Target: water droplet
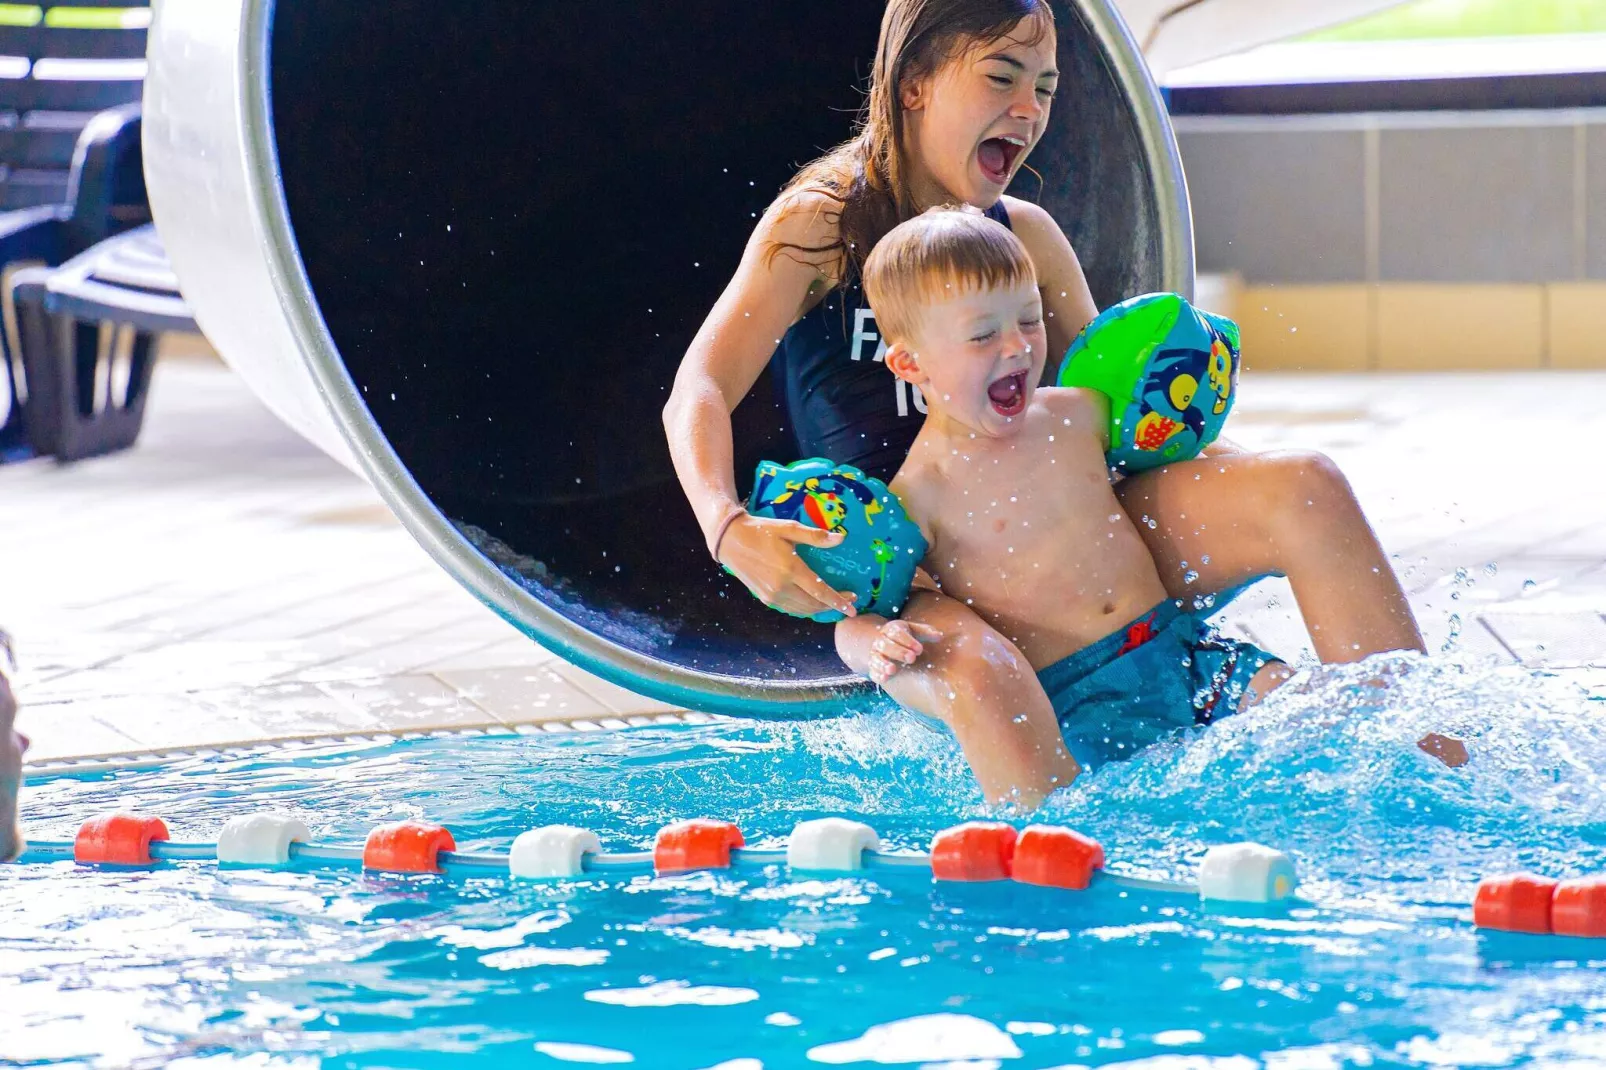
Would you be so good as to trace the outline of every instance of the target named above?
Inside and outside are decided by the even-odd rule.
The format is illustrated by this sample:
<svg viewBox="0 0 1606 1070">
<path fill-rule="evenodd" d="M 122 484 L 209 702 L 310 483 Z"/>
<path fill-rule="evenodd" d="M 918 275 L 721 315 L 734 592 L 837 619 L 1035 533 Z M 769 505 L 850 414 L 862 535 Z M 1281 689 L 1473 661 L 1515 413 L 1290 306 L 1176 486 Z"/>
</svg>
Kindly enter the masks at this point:
<svg viewBox="0 0 1606 1070">
<path fill-rule="evenodd" d="M 1531 579 L 1526 579 L 1522 585 L 1522 591 L 1526 593 L 1530 592 L 1538 586 L 1535 581 Z"/>
<path fill-rule="evenodd" d="M 1211 560 L 1210 556 L 1208 554 L 1201 556 L 1201 564 L 1208 566 Z"/>
<path fill-rule="evenodd" d="M 1462 619 L 1459 614 L 1451 613 L 1448 619 L 1449 627 L 1447 637 L 1441 648 L 1442 653 L 1451 653 L 1457 645 L 1462 628 Z"/>
<path fill-rule="evenodd" d="M 1489 562 L 1484 567 L 1484 573 L 1489 576 L 1495 576 L 1498 572 L 1498 568 L 1497 564 L 1493 562 Z"/>
<path fill-rule="evenodd" d="M 1025 723 L 1027 719 L 1027 715 L 1023 713 L 1012 718 L 1012 723 L 1019 724 Z"/>
<path fill-rule="evenodd" d="M 1199 578 L 1199 574 L 1193 570 L 1188 570 L 1184 575 L 1185 583 L 1192 584 Z"/>
</svg>

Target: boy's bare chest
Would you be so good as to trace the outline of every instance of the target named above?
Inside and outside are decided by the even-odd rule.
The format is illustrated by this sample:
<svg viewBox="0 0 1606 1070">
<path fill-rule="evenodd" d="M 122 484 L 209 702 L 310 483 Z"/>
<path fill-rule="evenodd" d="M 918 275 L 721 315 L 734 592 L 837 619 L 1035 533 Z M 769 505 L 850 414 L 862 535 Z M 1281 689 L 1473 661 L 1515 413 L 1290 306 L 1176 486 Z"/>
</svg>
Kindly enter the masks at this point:
<svg viewBox="0 0 1606 1070">
<path fill-rule="evenodd" d="M 946 593 L 973 608 L 1020 647 L 1034 664 L 1048 663 L 1108 633 L 1111 628 L 1165 596 L 1148 552 L 1112 491 L 1099 443 L 1089 435 L 1086 444 L 1060 441 L 1053 450 L 1016 465 L 979 466 L 950 475 L 933 515 L 933 544 L 926 562 Z"/>
<path fill-rule="evenodd" d="M 1013 597 L 1021 597 L 1020 583 L 1047 580 L 1075 567 L 1073 562 L 1091 542 L 1108 536 L 1112 527 L 1126 522 L 1111 489 L 1101 455 L 1095 451 L 1061 447 L 1010 463 L 991 464 L 983 458 L 975 465 L 961 466 L 945 485 L 935 526 L 936 536 L 929 560 L 946 588 L 950 577 L 972 587 L 1008 589 Z"/>
</svg>

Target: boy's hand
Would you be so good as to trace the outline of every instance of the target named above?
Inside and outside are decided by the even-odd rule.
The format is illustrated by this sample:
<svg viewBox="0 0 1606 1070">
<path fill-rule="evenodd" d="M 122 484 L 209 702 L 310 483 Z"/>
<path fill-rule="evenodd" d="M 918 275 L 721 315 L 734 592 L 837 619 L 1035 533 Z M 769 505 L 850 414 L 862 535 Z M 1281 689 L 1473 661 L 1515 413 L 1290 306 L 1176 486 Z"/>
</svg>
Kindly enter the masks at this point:
<svg viewBox="0 0 1606 1070">
<path fill-rule="evenodd" d="M 879 634 L 872 644 L 869 662 L 869 676 L 874 682 L 883 687 L 903 668 L 914 664 L 924 652 L 923 642 L 937 642 L 942 640 L 944 633 L 926 624 L 895 619 L 888 621 L 880 627 Z"/>
</svg>

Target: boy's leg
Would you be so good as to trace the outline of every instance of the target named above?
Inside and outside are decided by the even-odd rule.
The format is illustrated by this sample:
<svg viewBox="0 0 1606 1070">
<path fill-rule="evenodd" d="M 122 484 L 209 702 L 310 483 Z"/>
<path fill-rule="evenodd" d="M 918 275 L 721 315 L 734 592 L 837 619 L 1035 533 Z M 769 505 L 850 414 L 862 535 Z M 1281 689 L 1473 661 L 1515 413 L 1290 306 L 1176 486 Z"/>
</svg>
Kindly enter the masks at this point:
<svg viewBox="0 0 1606 1070">
<path fill-rule="evenodd" d="M 1055 713 L 1029 662 L 1016 647 L 969 608 L 934 590 L 916 591 L 900 615 L 903 620 L 927 624 L 943 633 L 943 641 L 925 644 L 925 653 L 915 665 L 901 669 L 887 684 L 886 690 L 899 704 L 947 724 L 954 733 L 988 800 L 1034 807 L 1055 790 L 1070 783 L 1081 771 L 1065 746 Z"/>
<path fill-rule="evenodd" d="M 1317 653 L 1323 662 L 1354 662 L 1381 651 L 1425 649 L 1405 595 L 1346 479 L 1331 461 L 1319 453 L 1280 451 L 1261 454 L 1225 453 L 1148 472 L 1122 481 L 1115 489 L 1155 559 L 1169 594 L 1178 599 L 1223 590 L 1268 572 L 1281 572 L 1289 579 Z M 1151 530 L 1144 516 L 1157 522 Z"/>
</svg>

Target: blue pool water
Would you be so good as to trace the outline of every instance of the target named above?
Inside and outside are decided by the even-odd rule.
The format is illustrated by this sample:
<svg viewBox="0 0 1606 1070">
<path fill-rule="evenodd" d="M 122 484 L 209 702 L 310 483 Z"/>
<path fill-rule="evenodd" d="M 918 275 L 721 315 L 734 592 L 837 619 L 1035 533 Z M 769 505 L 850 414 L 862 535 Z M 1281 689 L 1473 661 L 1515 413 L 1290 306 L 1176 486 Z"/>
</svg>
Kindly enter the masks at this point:
<svg viewBox="0 0 1606 1070">
<path fill-rule="evenodd" d="M 889 1065 L 964 1067 L 1138 1066 L 1157 1069 L 1606 1065 L 1606 942 L 1474 934 L 1467 907 L 1481 875 L 1521 867 L 1562 876 L 1606 871 L 1606 673 L 1474 669 L 1444 661 L 1407 666 L 1385 701 L 1358 685 L 1359 670 L 1101 770 L 1053 800 L 1040 818 L 1073 825 L 1101 839 L 1115 871 L 1188 880 L 1207 845 L 1255 838 L 1296 856 L 1307 905 L 1268 912 L 1206 910 L 1190 897 L 1100 889 L 1080 895 L 1014 885 L 940 886 L 914 872 L 825 880 L 794 879 L 779 866 L 659 879 L 643 876 L 542 885 L 495 878 L 381 877 L 337 870 L 250 871 L 192 862 L 142 871 L 95 871 L 58 863 L 0 867 L 0 1063 L 134 1067 L 454 1067 L 613 1064 L 670 1068 Z M 505 847 L 524 828 L 561 821 L 597 829 L 610 851 L 647 846 L 661 823 L 698 814 L 736 819 L 754 847 L 777 843 L 797 820 L 831 813 L 862 817 L 880 830 L 889 849 L 923 849 L 935 830 L 986 811 L 947 735 L 898 713 L 877 713 L 811 725 L 724 722 L 605 733 L 443 739 L 179 761 L 154 769 L 32 781 L 23 814 L 35 839 L 68 839 L 84 817 L 116 806 L 164 815 L 178 840 L 206 840 L 234 813 L 277 808 L 304 817 L 320 841 L 359 842 L 371 824 L 411 815 L 445 822 L 465 850 Z M 1428 729 L 1463 733 L 1475 756 L 1463 771 L 1445 770 L 1410 744 Z"/>
</svg>

